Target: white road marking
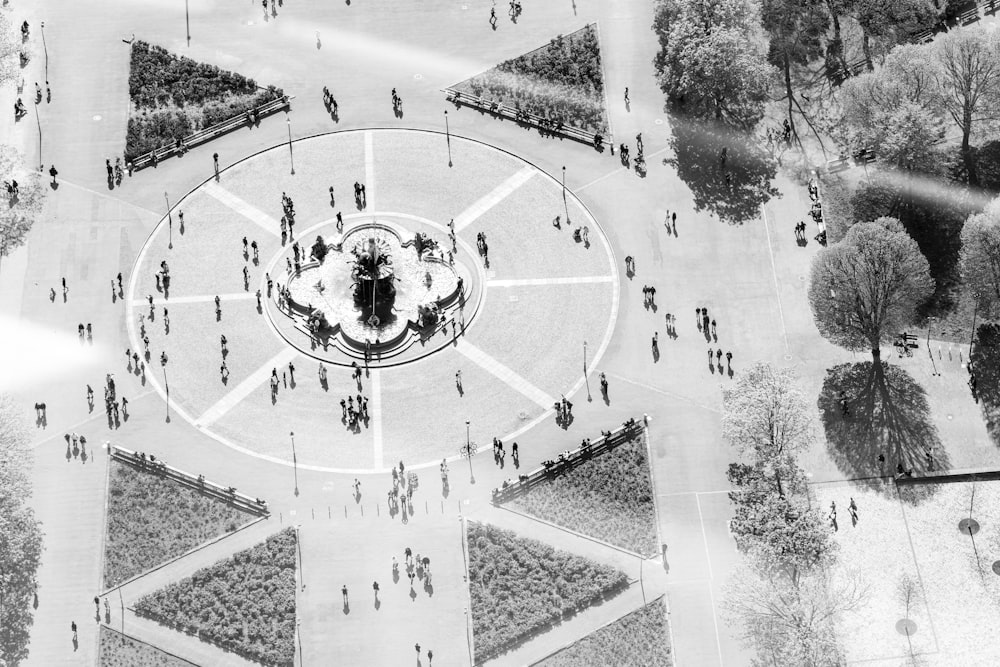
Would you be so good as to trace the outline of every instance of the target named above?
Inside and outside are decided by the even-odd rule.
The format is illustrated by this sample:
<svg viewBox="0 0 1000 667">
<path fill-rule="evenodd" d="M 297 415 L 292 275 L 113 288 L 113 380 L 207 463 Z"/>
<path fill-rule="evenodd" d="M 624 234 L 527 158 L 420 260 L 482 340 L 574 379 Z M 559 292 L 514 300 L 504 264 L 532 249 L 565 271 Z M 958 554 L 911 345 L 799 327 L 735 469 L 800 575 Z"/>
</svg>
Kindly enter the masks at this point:
<svg viewBox="0 0 1000 667">
<path fill-rule="evenodd" d="M 383 469 L 383 444 L 382 421 L 381 386 L 380 372 L 379 369 L 371 369 L 371 408 L 370 412 L 373 440 L 374 468 L 378 470 Z"/>
<path fill-rule="evenodd" d="M 554 405 L 555 399 L 533 385 L 528 381 L 477 347 L 463 339 L 456 349 L 468 359 L 486 370 L 499 379 L 543 408 L 549 409 Z"/>
<path fill-rule="evenodd" d="M 761 213 L 767 237 L 769 253 L 772 269 L 772 273 L 775 286 L 777 303 L 782 330 L 785 350 L 786 355 L 790 353 L 787 332 L 781 301 L 779 281 L 777 275 L 773 249 L 767 216 L 764 206 L 761 204 Z"/>
<path fill-rule="evenodd" d="M 202 190 L 218 201 L 256 224 L 264 230 L 276 236 L 280 235 L 280 226 L 279 221 L 224 188 L 214 181 L 210 181 L 202 186 Z"/>
<path fill-rule="evenodd" d="M 459 214 L 454 219 L 454 225 L 456 233 L 462 230 L 481 216 L 528 181 L 537 171 L 534 167 L 525 166 Z"/>
<path fill-rule="evenodd" d="M 153 301 L 154 305 L 167 305 L 193 303 L 213 302 L 217 295 L 192 295 L 194 296 L 177 297 L 170 299 L 166 299 L 155 297 Z M 240 293 L 218 294 L 220 301 L 228 301 L 247 300 L 255 298 L 255 293 L 247 292 Z M 148 299 L 134 299 L 132 303 L 135 306 L 148 306 Z"/>
<path fill-rule="evenodd" d="M 487 280 L 487 287 L 509 287 L 577 284 L 611 283 L 615 280 L 613 276 L 581 276 L 575 277 L 538 278 L 532 279 L 507 279 Z"/>
<path fill-rule="evenodd" d="M 256 370 L 213 405 L 195 420 L 195 426 L 202 428 L 211 425 L 248 396 L 270 377 L 272 368 L 284 366 L 298 355 L 298 351 L 290 347 L 286 347 Z"/>
<path fill-rule="evenodd" d="M 718 652 L 720 659 L 720 666 L 725 664 L 721 648 L 721 642 L 718 624 L 718 614 L 712 583 L 708 585 L 712 607 L 713 621 Z M 706 555 L 706 561 L 708 566 L 710 581 L 714 581 L 714 574 L 712 569 L 710 553 L 699 496 L 695 495 L 696 502 Z"/>
<path fill-rule="evenodd" d="M 366 131 L 364 135 L 365 163 L 365 209 L 371 208 L 374 210 L 376 195 L 376 189 L 374 157 L 373 134 L 371 131 Z"/>
</svg>

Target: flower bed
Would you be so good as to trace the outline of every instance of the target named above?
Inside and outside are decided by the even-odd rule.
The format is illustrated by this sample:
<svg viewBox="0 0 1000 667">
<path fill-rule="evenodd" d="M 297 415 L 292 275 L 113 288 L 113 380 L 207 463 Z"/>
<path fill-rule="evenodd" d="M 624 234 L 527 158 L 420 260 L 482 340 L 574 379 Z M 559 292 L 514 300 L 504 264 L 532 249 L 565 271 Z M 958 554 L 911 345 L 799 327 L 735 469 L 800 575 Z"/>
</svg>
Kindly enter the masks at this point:
<svg viewBox="0 0 1000 667">
<path fill-rule="evenodd" d="M 587 607 L 598 598 L 627 586 L 627 576 L 616 569 L 558 550 L 536 540 L 520 537 L 512 532 L 484 524 L 468 522 L 469 578 L 476 663 L 480 662 L 514 646 L 569 614 Z"/>
<path fill-rule="evenodd" d="M 227 120 L 283 95 L 283 91 L 272 86 L 261 90 L 253 80 L 241 75 L 170 53 L 161 47 L 136 40 L 132 45 L 129 84 L 129 91 L 133 108 L 128 123 L 125 154 L 128 160 L 199 130 Z"/>
<path fill-rule="evenodd" d="M 669 667 L 673 664 L 664 599 L 661 598 L 590 634 L 566 648 L 535 664 L 538 667 L 603 667 L 610 664 L 619 667 Z"/>
<path fill-rule="evenodd" d="M 249 659 L 270 665 L 291 666 L 294 662 L 296 537 L 294 528 L 287 528 L 259 545 L 198 571 L 193 576 L 139 599 L 134 608 L 138 615 L 150 618 L 164 625 L 195 634 L 200 638 Z"/>
<path fill-rule="evenodd" d="M 565 36 L 558 36 L 545 46 L 503 63 L 454 87 L 458 91 L 516 107 L 551 120 L 561 120 L 564 124 L 591 132 L 608 133 L 608 122 L 604 99 L 600 47 L 596 30 L 592 24 Z"/>
<path fill-rule="evenodd" d="M 225 532 L 232 532 L 253 517 L 224 503 L 151 473 L 143 472 L 121 463 L 112 462 L 110 471 L 107 524 L 104 564 L 104 582 L 107 587 L 113 586 L 179 555 Z"/>
<path fill-rule="evenodd" d="M 639 438 L 604 453 L 553 479 L 549 483 L 540 484 L 510 503 L 512 507 L 551 522 L 594 537 L 623 548 L 648 556 L 658 553 L 654 497 L 644 440 Z"/>
<path fill-rule="evenodd" d="M 99 657 L 98 664 L 102 667 L 195 667 L 195 664 L 164 652 L 155 647 L 122 634 L 102 624 L 100 631 Z"/>
</svg>

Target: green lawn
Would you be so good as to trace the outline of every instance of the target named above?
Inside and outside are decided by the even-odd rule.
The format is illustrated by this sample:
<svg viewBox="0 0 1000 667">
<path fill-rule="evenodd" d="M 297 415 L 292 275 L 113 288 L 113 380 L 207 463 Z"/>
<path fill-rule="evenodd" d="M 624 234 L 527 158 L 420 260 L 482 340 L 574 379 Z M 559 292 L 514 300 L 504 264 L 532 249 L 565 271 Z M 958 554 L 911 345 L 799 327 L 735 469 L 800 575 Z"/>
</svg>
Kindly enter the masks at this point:
<svg viewBox="0 0 1000 667">
<path fill-rule="evenodd" d="M 155 647 L 122 634 L 106 626 L 102 625 L 100 629 L 99 667 L 194 667 L 194 664 L 164 652 Z"/>
</svg>

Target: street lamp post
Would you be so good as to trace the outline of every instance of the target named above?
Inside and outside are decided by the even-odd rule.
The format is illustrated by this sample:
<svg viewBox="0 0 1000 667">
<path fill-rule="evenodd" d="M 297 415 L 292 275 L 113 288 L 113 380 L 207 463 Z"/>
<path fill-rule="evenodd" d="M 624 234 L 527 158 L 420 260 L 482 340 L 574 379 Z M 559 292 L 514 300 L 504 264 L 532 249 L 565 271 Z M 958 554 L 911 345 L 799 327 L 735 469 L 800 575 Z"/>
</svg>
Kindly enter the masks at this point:
<svg viewBox="0 0 1000 667">
<path fill-rule="evenodd" d="M 45 60 L 45 76 L 46 82 L 48 85 L 48 61 L 47 46 L 44 33 L 44 28 L 45 24 L 43 20 L 40 24 L 40 29 L 43 43 L 43 47 Z"/>
<path fill-rule="evenodd" d="M 168 218 L 169 240 L 168 245 L 168 249 L 172 249 L 172 214 L 168 196 L 168 194 L 165 190 L 164 195 L 167 208 Z"/>
<path fill-rule="evenodd" d="M 187 43 L 189 47 L 191 38 L 190 32 L 189 9 L 189 0 L 185 0 L 185 15 L 186 23 Z"/>
<path fill-rule="evenodd" d="M 40 172 L 44 170 L 44 165 L 42 157 L 42 132 L 38 110 L 38 106 L 37 102 L 34 106 L 36 118 L 36 123 L 38 132 L 39 154 L 39 165 Z"/>
<path fill-rule="evenodd" d="M 288 132 L 288 142 L 290 154 L 291 170 L 291 175 L 295 175 L 294 165 L 294 161 L 292 145 L 292 138 L 291 134 L 290 117 L 286 116 L 286 120 Z"/>
<path fill-rule="evenodd" d="M 293 466 L 295 485 L 295 491 L 294 489 L 295 496 L 299 496 L 299 492 L 297 480 L 297 459 L 294 440 L 294 432 L 290 432 L 291 444 L 293 456 Z"/>
<path fill-rule="evenodd" d="M 448 117 L 448 112 L 446 109 L 444 112 L 446 127 L 446 137 L 448 152 L 449 159 L 448 166 L 452 167 L 453 165 L 450 148 L 450 133 Z"/>
<path fill-rule="evenodd" d="M 587 398 L 588 402 L 592 402 L 592 398 L 590 389 L 589 384 L 588 366 L 587 359 L 587 343 L 586 339 L 583 343 L 583 352 L 584 356 L 583 363 L 583 367 L 585 378 L 586 385 L 587 389 Z"/>
<path fill-rule="evenodd" d="M 466 420 L 467 432 L 467 444 L 462 450 L 463 455 L 465 455 L 469 462 L 470 474 L 470 483 L 475 485 L 476 481 L 474 475 L 472 464 L 472 458 L 475 453 L 474 445 L 471 443 L 470 430 L 470 420 Z"/>
<path fill-rule="evenodd" d="M 306 586 L 304 580 L 304 569 L 302 563 L 302 554 L 300 532 L 300 524 L 296 524 L 295 528 L 296 536 L 296 543 L 299 560 L 299 566 L 301 589 L 304 590 Z"/>
<path fill-rule="evenodd" d="M 562 195 L 564 202 L 564 211 L 567 225 L 570 221 L 568 213 L 568 205 L 566 193 L 566 168 L 564 164 L 562 167 Z"/>
<path fill-rule="evenodd" d="M 166 397 L 166 422 L 170 423 L 169 404 L 169 386 L 167 378 L 166 367 L 169 360 L 165 351 L 161 353 L 160 360 L 164 378 L 164 385 Z"/>
</svg>

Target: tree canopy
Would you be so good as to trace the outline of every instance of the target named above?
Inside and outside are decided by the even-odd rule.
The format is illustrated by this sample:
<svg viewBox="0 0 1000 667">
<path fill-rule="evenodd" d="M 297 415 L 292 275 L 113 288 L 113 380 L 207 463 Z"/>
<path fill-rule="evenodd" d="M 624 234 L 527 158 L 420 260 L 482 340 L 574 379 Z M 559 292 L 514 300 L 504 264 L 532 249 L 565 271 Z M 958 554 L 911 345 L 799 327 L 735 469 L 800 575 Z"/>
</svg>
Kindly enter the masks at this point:
<svg viewBox="0 0 1000 667">
<path fill-rule="evenodd" d="M 933 293 L 934 284 L 929 272 L 929 266 L 916 243 L 905 231 L 899 221 L 893 218 L 881 218 L 875 221 L 855 224 L 842 241 L 822 250 L 813 260 L 808 297 L 820 335 L 852 351 L 871 349 L 875 364 L 880 363 L 880 344 L 891 339 L 904 327 L 914 321 L 917 307 Z"/>
<path fill-rule="evenodd" d="M 763 36 L 756 3 L 751 0 L 691 0 L 683 3 L 667 0 L 657 4 L 654 28 L 659 34 L 661 50 L 654 61 L 660 86 L 674 107 L 696 117 L 712 119 L 743 128 L 752 128 L 762 117 L 773 70 L 767 63 Z"/>
<path fill-rule="evenodd" d="M 18 196 L 9 198 L 4 204 L 0 204 L 0 258 L 6 256 L 24 243 L 27 235 L 40 211 L 44 193 L 41 177 L 37 171 L 24 169 L 23 157 L 14 147 L 7 145 L 0 145 L 0 175 L 5 182 L 18 182 Z"/>
<path fill-rule="evenodd" d="M 30 455 L 27 445 L 28 438 L 23 419 L 9 396 L 0 395 L 0 597 L 0 664 L 15 665 L 28 657 L 29 630 L 33 622 L 32 605 L 36 582 L 36 574 L 42 550 L 42 534 L 32 508 L 26 504 L 32 492 L 28 474 Z"/>
<path fill-rule="evenodd" d="M 983 212 L 969 217 L 962 230 L 961 262 L 963 278 L 975 297 L 980 308 L 990 315 L 995 315 L 1000 305 L 1000 199 L 994 199 Z"/>
</svg>

